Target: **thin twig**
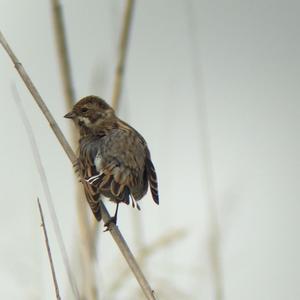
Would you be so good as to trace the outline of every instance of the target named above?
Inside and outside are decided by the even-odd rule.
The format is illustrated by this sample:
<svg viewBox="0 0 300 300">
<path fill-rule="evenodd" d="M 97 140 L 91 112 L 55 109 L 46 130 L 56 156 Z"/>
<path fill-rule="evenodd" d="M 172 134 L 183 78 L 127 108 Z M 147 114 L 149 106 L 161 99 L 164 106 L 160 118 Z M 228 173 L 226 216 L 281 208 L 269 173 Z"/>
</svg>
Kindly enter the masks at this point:
<svg viewBox="0 0 300 300">
<path fill-rule="evenodd" d="M 181 239 L 186 236 L 186 230 L 182 229 L 178 229 L 161 236 L 159 238 L 149 245 L 145 246 L 142 247 L 137 255 L 137 259 L 138 263 L 142 266 L 144 265 L 146 259 L 153 254 L 157 253 L 157 251 L 166 247 L 175 242 L 179 241 L 179 239 Z M 121 285 L 125 283 L 125 280 L 128 276 L 128 269 L 124 269 L 123 271 L 118 270 L 118 276 L 111 285 L 109 289 L 110 293 L 114 293 L 117 289 L 118 290 Z"/>
<path fill-rule="evenodd" d="M 137 262 L 129 248 L 126 242 L 118 228 L 113 222 L 110 222 L 109 225 L 109 230 L 111 233 L 114 239 L 120 250 L 127 262 L 130 268 L 134 274 L 142 289 L 147 299 L 151 299 L 152 300 L 156 299 L 154 295 L 154 291 L 151 288 L 140 268 Z M 108 223 L 110 220 L 110 217 L 108 212 L 103 202 L 101 201 L 100 203 L 102 216 L 103 218 L 104 223 Z"/>
<path fill-rule="evenodd" d="M 130 29 L 132 22 L 133 11 L 135 0 L 127 0 L 126 7 L 124 13 L 123 21 L 122 30 L 120 38 L 119 47 L 118 60 L 115 74 L 113 94 L 112 97 L 112 107 L 116 109 L 117 108 L 122 91 L 123 83 L 125 64 L 127 53 Z"/>
<path fill-rule="evenodd" d="M 46 225 L 44 221 L 44 217 L 41 205 L 39 199 L 40 198 L 37 198 L 38 206 L 42 223 L 41 225 L 43 229 L 44 236 L 47 250 L 49 261 L 51 269 L 52 276 L 55 289 L 56 297 L 59 300 L 61 299 L 59 291 L 58 283 L 57 282 L 55 270 L 52 257 L 51 251 L 48 238 L 47 232 Z"/>
<path fill-rule="evenodd" d="M 36 88 L 28 75 L 22 65 L 17 58 L 2 34 L 0 31 L 0 42 L 4 49 L 11 59 L 15 67 L 26 86 L 33 97 L 36 103 L 44 115 L 64 150 L 69 158 L 74 165 L 77 160 L 77 158 L 71 147 L 68 143 L 65 137 L 52 116 L 50 112 Z"/>
<path fill-rule="evenodd" d="M 13 99 L 14 99 L 22 121 L 27 134 L 30 145 L 35 163 L 38 171 L 47 202 L 48 207 L 53 224 L 55 233 L 57 240 L 61 253 L 64 265 L 68 276 L 69 282 L 72 288 L 75 297 L 78 299 L 80 298 L 78 288 L 72 272 L 70 264 L 62 234 L 55 208 L 47 178 L 46 174 L 41 158 L 34 134 L 30 123 L 23 107 L 19 94 L 15 85 L 12 86 Z"/>
<path fill-rule="evenodd" d="M 66 34 L 62 10 L 60 0 L 51 0 L 52 8 L 53 24 L 54 26 L 57 50 L 62 81 L 62 86 L 64 90 L 64 94 L 68 104 L 68 108 L 70 109 L 74 103 L 75 97 L 70 61 L 68 53 L 68 49 L 67 45 Z"/>
<path fill-rule="evenodd" d="M 48 121 L 52 129 L 66 153 L 73 165 L 76 161 L 76 156 L 68 143 L 44 102 L 41 97 L 22 65 L 18 60 L 14 53 L 5 39 L 2 33 L 0 31 L 0 42 L 7 53 L 10 57 L 22 79 L 32 95 L 37 104 Z M 155 300 L 154 292 L 147 281 L 123 237 L 118 228 L 113 222 L 110 222 L 109 230 L 113 238 L 118 246 L 120 250 L 134 274 L 144 293 L 147 299 L 151 300 Z M 105 223 L 107 223 L 111 218 L 103 202 L 100 200 L 101 214 Z"/>
<path fill-rule="evenodd" d="M 160 249 L 170 245 L 170 244 L 178 241 L 184 237 L 186 236 L 187 232 L 185 229 L 180 228 L 167 233 L 163 235 L 156 240 L 152 243 L 150 245 L 146 246 L 142 249 L 141 250 L 139 255 L 139 259 L 143 260 L 145 257 L 155 253 Z"/>
<path fill-rule="evenodd" d="M 90 300 L 97 300 L 97 285 L 95 281 L 95 277 L 93 261 L 94 257 L 94 247 L 91 243 L 91 228 L 88 216 L 88 206 L 85 200 L 83 202 L 83 193 L 80 186 L 76 185 L 76 209 L 79 227 L 80 247 L 80 253 L 82 262 L 83 270 L 81 273 L 82 287 L 83 287 L 85 296 Z M 57 51 L 62 82 L 67 109 L 71 110 L 75 100 L 74 84 L 72 78 L 71 67 L 67 44 L 66 32 L 65 28 L 62 8 L 60 0 L 51 0 L 52 8 L 52 13 L 55 37 L 56 41 Z M 74 129 L 71 132 L 71 145 L 74 145 L 77 135 Z"/>
</svg>

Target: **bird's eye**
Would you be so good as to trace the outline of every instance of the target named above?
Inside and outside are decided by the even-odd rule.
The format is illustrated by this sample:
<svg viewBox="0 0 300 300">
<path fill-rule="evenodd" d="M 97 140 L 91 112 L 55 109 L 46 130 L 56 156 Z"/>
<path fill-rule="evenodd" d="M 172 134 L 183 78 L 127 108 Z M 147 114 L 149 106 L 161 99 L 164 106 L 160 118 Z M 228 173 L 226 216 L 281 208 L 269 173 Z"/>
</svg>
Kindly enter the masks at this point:
<svg viewBox="0 0 300 300">
<path fill-rule="evenodd" d="M 85 113 L 89 110 L 85 107 L 80 110 L 82 112 L 80 113 Z"/>
</svg>

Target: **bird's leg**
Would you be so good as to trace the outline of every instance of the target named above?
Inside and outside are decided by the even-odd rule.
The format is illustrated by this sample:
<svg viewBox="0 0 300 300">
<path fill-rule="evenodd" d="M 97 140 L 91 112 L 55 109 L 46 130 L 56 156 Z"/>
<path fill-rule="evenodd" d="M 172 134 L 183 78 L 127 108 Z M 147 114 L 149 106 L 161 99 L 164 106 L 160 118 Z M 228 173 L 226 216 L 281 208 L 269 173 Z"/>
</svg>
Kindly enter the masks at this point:
<svg viewBox="0 0 300 300">
<path fill-rule="evenodd" d="M 105 228 L 104 232 L 108 231 L 109 229 L 110 224 L 113 223 L 116 225 L 117 223 L 117 217 L 119 205 L 120 202 L 118 202 L 116 208 L 114 216 L 109 219 L 108 222 L 105 223 Z"/>
</svg>

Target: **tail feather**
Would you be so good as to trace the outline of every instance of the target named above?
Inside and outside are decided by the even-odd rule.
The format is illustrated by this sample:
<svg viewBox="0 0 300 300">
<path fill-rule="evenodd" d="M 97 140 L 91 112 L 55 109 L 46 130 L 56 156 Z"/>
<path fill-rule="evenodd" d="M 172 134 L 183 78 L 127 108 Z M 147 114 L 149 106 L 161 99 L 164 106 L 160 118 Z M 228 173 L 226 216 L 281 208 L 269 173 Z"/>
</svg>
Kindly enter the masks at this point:
<svg viewBox="0 0 300 300">
<path fill-rule="evenodd" d="M 122 192 L 116 200 L 118 201 L 116 202 L 123 202 L 128 205 L 130 202 L 130 192 L 128 187 L 127 186 L 124 186 L 123 190 L 122 188 Z"/>
<path fill-rule="evenodd" d="M 155 169 L 153 164 L 151 160 L 149 159 L 147 159 L 146 163 L 146 167 L 148 175 L 149 185 L 150 183 L 150 188 L 152 196 L 153 199 L 156 204 L 159 204 L 158 185 L 157 181 L 157 177 Z"/>
<path fill-rule="evenodd" d="M 97 180 L 97 191 L 108 197 L 110 197 L 114 198 L 117 202 L 123 202 L 127 204 L 129 204 L 129 199 L 130 193 L 129 189 L 125 184 L 121 184 L 115 180 L 114 176 L 110 174 L 102 173 L 102 174 Z"/>
</svg>

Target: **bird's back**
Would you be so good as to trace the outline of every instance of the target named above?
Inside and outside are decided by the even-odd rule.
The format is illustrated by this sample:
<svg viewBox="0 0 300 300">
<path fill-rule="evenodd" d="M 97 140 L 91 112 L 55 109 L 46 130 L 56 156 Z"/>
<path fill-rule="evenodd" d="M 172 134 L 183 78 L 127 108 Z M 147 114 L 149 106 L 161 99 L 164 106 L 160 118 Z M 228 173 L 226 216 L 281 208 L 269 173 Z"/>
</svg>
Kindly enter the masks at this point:
<svg viewBox="0 0 300 300">
<path fill-rule="evenodd" d="M 103 195 L 118 203 L 123 202 L 129 204 L 130 200 L 134 203 L 146 194 L 149 184 L 150 186 L 153 199 L 158 205 L 158 201 L 157 181 L 155 169 L 152 163 L 149 150 L 145 141 L 141 135 L 133 128 L 118 118 L 115 114 L 114 110 L 101 98 L 91 95 L 81 99 L 65 117 L 73 120 L 75 125 L 79 129 L 80 137 L 79 145 L 80 150 L 77 167 L 81 178 L 88 201 L 96 218 L 100 221 L 101 215 L 99 197 Z"/>
<path fill-rule="evenodd" d="M 130 200 L 130 196 L 136 201 L 141 199 L 146 193 L 148 188 L 148 181 L 149 181 L 154 201 L 158 203 L 157 184 L 155 170 L 151 160 L 149 151 L 146 143 L 142 136 L 135 130 L 127 124 L 122 122 L 120 126 L 111 129 L 107 132 L 99 132 L 96 134 L 82 138 L 80 142 L 80 156 L 84 158 L 82 164 L 86 178 L 95 178 L 91 181 L 92 189 L 96 194 L 101 194 L 116 202 L 122 202 L 129 204 Z"/>
</svg>

